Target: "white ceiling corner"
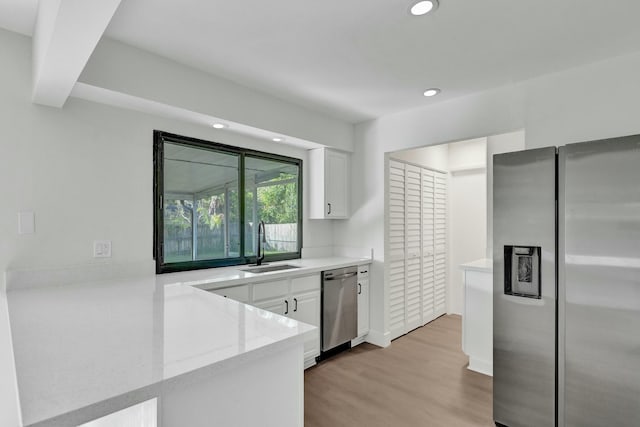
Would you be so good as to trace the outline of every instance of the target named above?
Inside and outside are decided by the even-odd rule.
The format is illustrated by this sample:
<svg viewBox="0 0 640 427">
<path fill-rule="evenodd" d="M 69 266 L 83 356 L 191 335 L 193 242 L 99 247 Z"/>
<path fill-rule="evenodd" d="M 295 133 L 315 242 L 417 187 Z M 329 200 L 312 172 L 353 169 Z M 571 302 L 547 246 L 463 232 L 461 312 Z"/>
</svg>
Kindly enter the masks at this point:
<svg viewBox="0 0 640 427">
<path fill-rule="evenodd" d="M 29 36 L 33 34 L 36 18 L 39 0 L 0 0 L 0 27 L 8 30 L 14 32 Z"/>
</svg>

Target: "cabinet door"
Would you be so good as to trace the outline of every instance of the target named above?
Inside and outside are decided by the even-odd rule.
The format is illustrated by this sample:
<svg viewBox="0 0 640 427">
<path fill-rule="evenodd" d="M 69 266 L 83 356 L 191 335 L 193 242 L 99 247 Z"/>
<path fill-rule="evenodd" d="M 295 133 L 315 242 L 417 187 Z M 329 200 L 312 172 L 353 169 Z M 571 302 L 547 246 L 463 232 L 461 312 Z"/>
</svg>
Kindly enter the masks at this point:
<svg viewBox="0 0 640 427">
<path fill-rule="evenodd" d="M 325 190 L 326 210 L 328 218 L 346 218 L 348 215 L 348 187 L 349 183 L 347 174 L 348 162 L 347 154 L 327 150 L 325 154 L 325 177 L 326 181 L 325 186 Z"/>
<path fill-rule="evenodd" d="M 312 291 L 312 292 L 293 294 L 290 300 L 290 306 L 289 317 L 302 322 L 318 327 L 320 327 L 320 291 Z M 317 357 L 320 353 L 320 341 L 319 328 L 305 338 L 304 347 L 304 356 L 305 360 Z"/>
<path fill-rule="evenodd" d="M 275 298 L 277 299 L 266 300 L 254 303 L 253 305 L 264 310 L 272 312 L 283 316 L 289 314 L 291 310 L 287 311 L 287 308 L 291 308 L 289 302 L 284 298 Z"/>
<path fill-rule="evenodd" d="M 436 172 L 435 177 L 434 204 L 434 212 L 435 226 L 434 230 L 435 236 L 434 278 L 434 309 L 436 317 L 446 313 L 447 253 L 447 179 L 446 175 Z"/>
<path fill-rule="evenodd" d="M 223 288 L 219 289 L 210 290 L 208 291 L 222 296 L 228 298 L 245 303 L 247 303 L 250 301 L 249 292 L 249 285 L 242 285 L 244 286 L 239 286 Z"/>
<path fill-rule="evenodd" d="M 369 331 L 369 318 L 370 314 L 369 303 L 369 280 L 360 280 L 358 284 L 358 337 L 366 335 Z"/>
<path fill-rule="evenodd" d="M 435 255 L 434 245 L 434 173 L 424 168 L 422 171 L 422 277 L 421 281 L 422 295 L 422 323 L 425 324 L 435 319 L 434 302 L 434 253 Z"/>
<path fill-rule="evenodd" d="M 320 274 L 313 274 L 315 275 L 292 278 L 291 281 L 291 293 L 295 294 L 308 292 L 311 291 L 320 291 L 321 287 L 321 278 Z"/>
<path fill-rule="evenodd" d="M 405 332 L 410 331 L 422 325 L 421 288 L 421 263 L 419 258 L 406 259 L 405 266 L 405 317 L 406 319 Z"/>
<path fill-rule="evenodd" d="M 289 282 L 288 278 L 287 279 L 275 281 L 259 283 L 253 285 L 253 302 L 259 302 L 265 300 L 272 300 L 280 297 L 284 300 L 289 293 Z"/>
<path fill-rule="evenodd" d="M 421 244 L 422 240 L 421 225 L 421 202 L 422 198 L 421 189 L 421 168 L 406 164 L 405 169 L 405 303 L 406 333 L 422 325 L 421 292 Z"/>
<path fill-rule="evenodd" d="M 387 272 L 389 284 L 389 307 L 391 338 L 395 338 L 405 333 L 405 261 L 405 181 L 404 164 L 390 160 L 388 171 L 389 194 L 388 206 L 389 240 L 388 238 L 389 267 Z"/>
</svg>

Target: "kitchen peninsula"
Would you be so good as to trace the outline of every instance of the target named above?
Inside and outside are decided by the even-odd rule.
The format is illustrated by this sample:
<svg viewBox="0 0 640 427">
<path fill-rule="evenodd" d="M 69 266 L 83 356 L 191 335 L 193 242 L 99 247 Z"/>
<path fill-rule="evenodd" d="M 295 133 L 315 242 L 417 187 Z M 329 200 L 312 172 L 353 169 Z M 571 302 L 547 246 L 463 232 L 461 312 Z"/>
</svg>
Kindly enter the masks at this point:
<svg viewBox="0 0 640 427">
<path fill-rule="evenodd" d="M 169 426 L 240 425 L 266 425 L 299 426 L 303 424 L 303 347 L 306 335 L 318 332 L 314 326 L 199 289 L 246 283 L 257 278 L 283 278 L 292 272 L 282 271 L 260 275 L 241 271 L 236 267 L 155 276 L 146 274 L 139 277 L 92 281 L 73 281 L 69 284 L 53 283 L 36 286 L 27 282 L 11 285 L 19 276 L 9 275 L 7 297 L 20 406 L 23 426 L 76 426 L 157 397 L 158 425 Z M 343 263 L 371 262 L 366 260 L 337 258 L 323 261 L 298 259 L 296 273 L 313 273 Z"/>
</svg>

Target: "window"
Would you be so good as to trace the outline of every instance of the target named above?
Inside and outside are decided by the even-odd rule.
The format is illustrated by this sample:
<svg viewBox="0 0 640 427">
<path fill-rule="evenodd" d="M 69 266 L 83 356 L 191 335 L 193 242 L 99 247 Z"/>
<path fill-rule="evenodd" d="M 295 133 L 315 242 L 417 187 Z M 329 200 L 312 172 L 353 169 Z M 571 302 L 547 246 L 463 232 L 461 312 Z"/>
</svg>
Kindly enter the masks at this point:
<svg viewBox="0 0 640 427">
<path fill-rule="evenodd" d="M 301 176 L 302 160 L 233 147 L 155 131 L 154 154 L 154 256 L 158 273 L 251 263 L 256 261 L 258 224 L 264 220 L 266 241 L 263 245 L 266 261 L 299 258 L 302 244 L 302 215 Z"/>
</svg>

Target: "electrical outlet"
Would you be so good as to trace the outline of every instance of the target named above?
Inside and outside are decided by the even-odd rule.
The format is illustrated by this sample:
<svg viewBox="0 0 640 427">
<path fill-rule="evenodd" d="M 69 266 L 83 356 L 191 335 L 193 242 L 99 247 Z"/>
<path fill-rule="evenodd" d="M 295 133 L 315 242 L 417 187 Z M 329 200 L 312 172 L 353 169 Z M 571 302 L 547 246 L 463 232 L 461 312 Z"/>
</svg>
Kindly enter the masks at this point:
<svg viewBox="0 0 640 427">
<path fill-rule="evenodd" d="M 107 258 L 111 257 L 111 240 L 96 240 L 93 244 L 93 258 Z"/>
</svg>

